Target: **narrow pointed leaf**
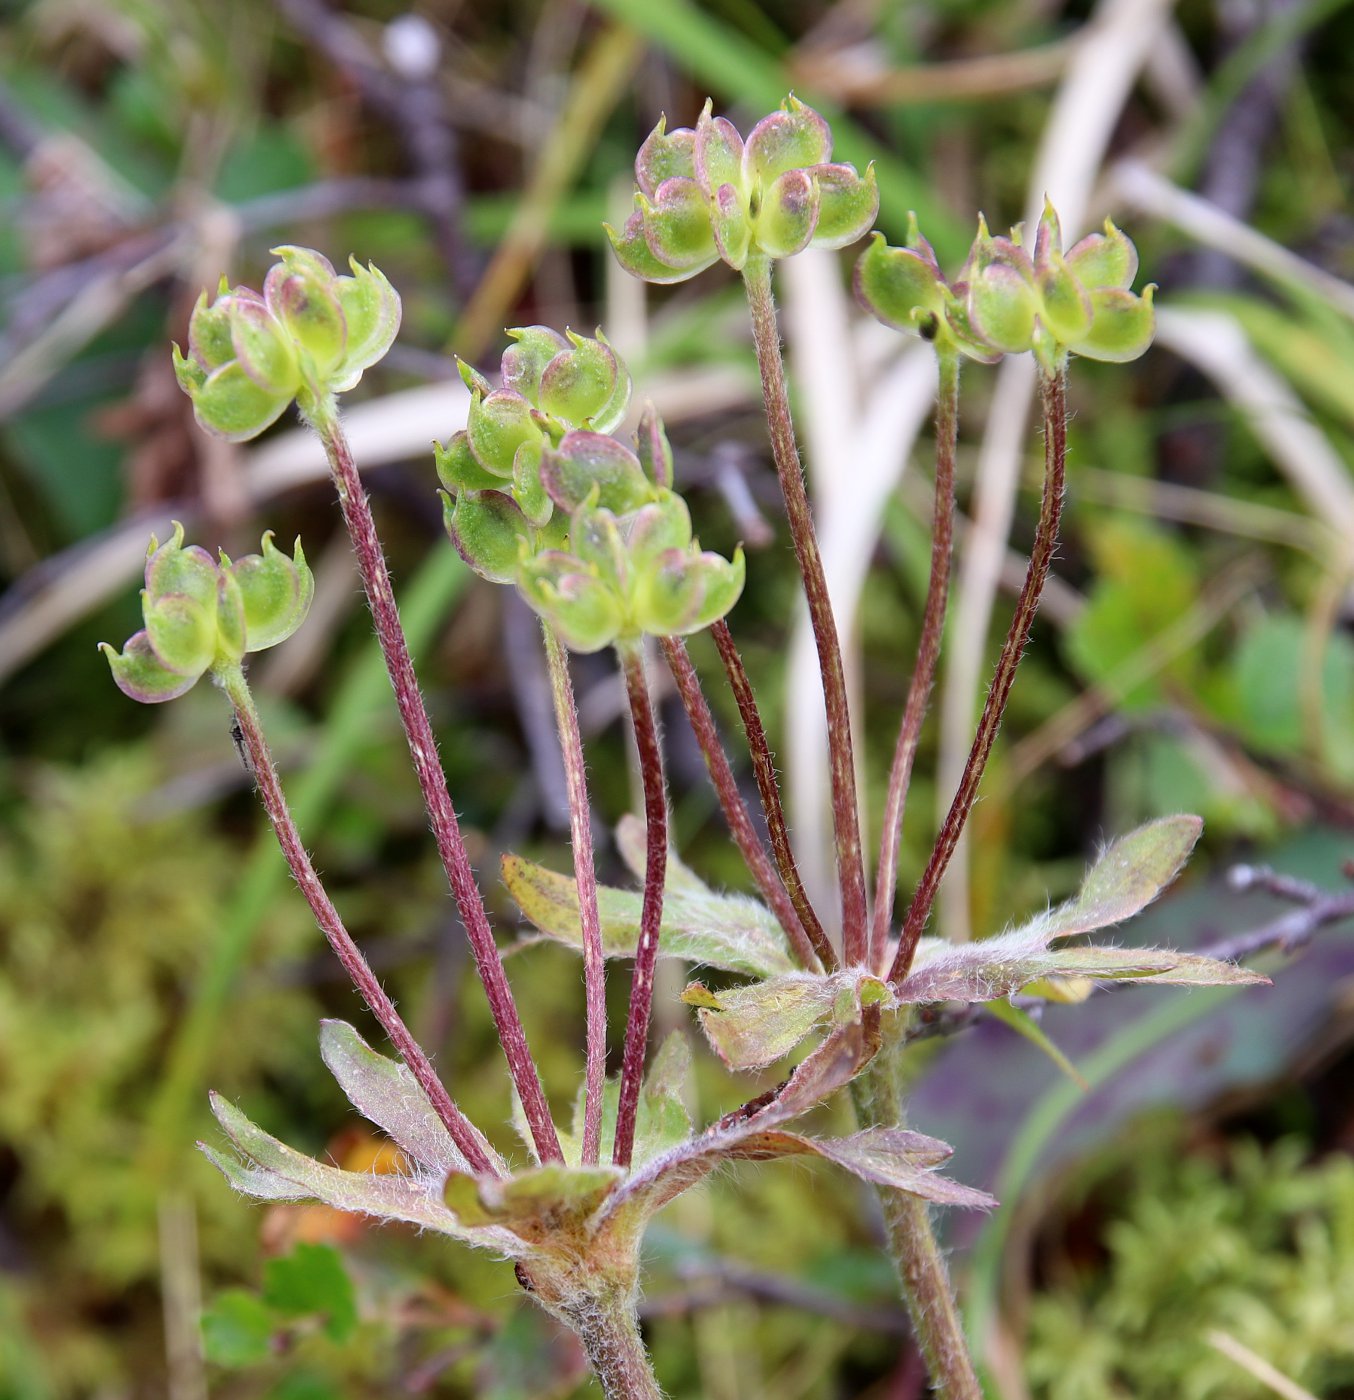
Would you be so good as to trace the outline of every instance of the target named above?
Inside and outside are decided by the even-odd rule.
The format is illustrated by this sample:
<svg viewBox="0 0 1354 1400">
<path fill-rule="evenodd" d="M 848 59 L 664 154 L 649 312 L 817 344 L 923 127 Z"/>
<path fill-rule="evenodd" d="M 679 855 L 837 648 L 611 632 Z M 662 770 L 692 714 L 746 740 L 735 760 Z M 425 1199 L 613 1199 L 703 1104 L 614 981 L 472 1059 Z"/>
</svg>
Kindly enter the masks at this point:
<svg viewBox="0 0 1354 1400">
<path fill-rule="evenodd" d="M 339 1020 L 324 1020 L 321 1024 L 320 1045 L 323 1060 L 354 1107 L 391 1137 L 416 1167 L 428 1172 L 445 1174 L 453 1170 L 468 1171 L 468 1165 L 419 1084 L 407 1067 L 375 1051 L 351 1025 Z M 497 1155 L 481 1136 L 479 1142 L 491 1162 L 497 1163 Z"/>
</svg>

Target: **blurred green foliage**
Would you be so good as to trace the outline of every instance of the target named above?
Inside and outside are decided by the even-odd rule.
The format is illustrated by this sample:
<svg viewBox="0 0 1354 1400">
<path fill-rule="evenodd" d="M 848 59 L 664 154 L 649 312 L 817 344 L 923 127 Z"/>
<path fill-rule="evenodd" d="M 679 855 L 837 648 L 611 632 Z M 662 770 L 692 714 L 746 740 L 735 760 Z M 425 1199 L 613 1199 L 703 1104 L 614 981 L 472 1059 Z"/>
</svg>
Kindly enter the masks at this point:
<svg viewBox="0 0 1354 1400">
<path fill-rule="evenodd" d="M 1081 1188 L 1105 1217 L 1091 1249 L 1069 1233 L 1047 1289 L 1031 1302 L 1026 1373 L 1039 1400 L 1082 1400 L 1089 1396 L 1132 1396 L 1136 1400 L 1261 1400 L 1275 1389 L 1209 1342 L 1210 1332 L 1225 1332 L 1302 1388 L 1324 1398 L 1347 1394 L 1354 1383 L 1354 1331 L 1346 1302 L 1354 1293 L 1354 1163 L 1340 1154 L 1309 1163 L 1307 1145 L 1291 1138 L 1266 1147 L 1242 1138 L 1219 1154 L 1180 1155 L 1180 1144 L 1169 1135 L 1156 1141 L 1139 1136 L 1132 1155 Z"/>
</svg>

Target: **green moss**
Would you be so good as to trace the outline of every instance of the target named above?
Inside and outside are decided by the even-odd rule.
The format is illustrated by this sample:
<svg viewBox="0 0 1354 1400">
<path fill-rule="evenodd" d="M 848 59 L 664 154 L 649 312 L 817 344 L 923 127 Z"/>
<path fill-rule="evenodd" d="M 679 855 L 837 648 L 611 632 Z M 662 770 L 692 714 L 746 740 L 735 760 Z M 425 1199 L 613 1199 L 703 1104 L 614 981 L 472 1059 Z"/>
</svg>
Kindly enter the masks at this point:
<svg viewBox="0 0 1354 1400">
<path fill-rule="evenodd" d="M 1135 1163 L 1127 1191 L 1102 1236 L 1108 1255 L 1102 1267 L 1066 1281 L 1033 1302 L 1026 1365 L 1032 1393 L 1041 1400 L 1084 1400 L 1088 1396 L 1163 1400 L 1259 1400 L 1274 1393 L 1208 1341 L 1212 1330 L 1227 1333 L 1315 1396 L 1334 1397 L 1354 1382 L 1354 1334 L 1348 1304 L 1354 1293 L 1354 1161 L 1341 1156 L 1304 1166 L 1306 1147 L 1292 1139 L 1268 1148 L 1241 1141 L 1219 1162 L 1203 1156 L 1181 1156 L 1175 1143 Z"/>
</svg>

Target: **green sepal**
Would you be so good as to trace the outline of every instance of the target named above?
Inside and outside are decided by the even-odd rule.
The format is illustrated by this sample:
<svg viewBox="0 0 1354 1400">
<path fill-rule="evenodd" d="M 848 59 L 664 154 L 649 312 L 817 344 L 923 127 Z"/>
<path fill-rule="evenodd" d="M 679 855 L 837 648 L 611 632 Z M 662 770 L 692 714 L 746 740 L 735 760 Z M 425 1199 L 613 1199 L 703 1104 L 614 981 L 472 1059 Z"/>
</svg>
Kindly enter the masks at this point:
<svg viewBox="0 0 1354 1400">
<path fill-rule="evenodd" d="M 742 271 L 752 248 L 753 232 L 751 220 L 744 200 L 733 185 L 726 183 L 718 188 L 712 196 L 710 209 L 711 227 L 719 257 L 736 271 Z"/>
<path fill-rule="evenodd" d="M 636 436 L 636 454 L 646 476 L 657 487 L 667 489 L 672 488 L 674 477 L 673 452 L 661 419 L 652 403 L 647 402 L 642 412 Z"/>
<path fill-rule="evenodd" d="M 1139 358 L 1149 347 L 1155 335 L 1154 284 L 1148 284 L 1140 296 L 1119 288 L 1097 289 L 1091 293 L 1092 316 L 1089 331 L 1071 347 L 1077 355 L 1101 361 L 1126 362 Z"/>
<path fill-rule="evenodd" d="M 615 439 L 586 429 L 568 432 L 556 447 L 544 449 L 540 466 L 541 480 L 550 497 L 559 508 L 572 513 L 596 491 L 598 505 L 617 514 L 633 511 L 653 498 L 655 489 L 635 454 Z"/>
<path fill-rule="evenodd" d="M 501 358 L 501 375 L 503 387 L 521 395 L 534 405 L 540 406 L 541 381 L 545 369 L 556 356 L 569 350 L 569 342 L 555 330 L 544 326 L 535 325 L 510 329 L 506 333 L 515 342 L 505 350 Z"/>
<path fill-rule="evenodd" d="M 920 248 L 890 247 L 882 233 L 876 232 L 856 263 L 853 278 L 855 295 L 862 307 L 884 324 L 905 332 L 934 337 L 945 310 L 942 274 L 929 245 L 922 239 Z"/>
<path fill-rule="evenodd" d="M 231 361 L 235 354 L 230 314 L 231 301 L 235 299 L 227 291 L 214 303 L 209 303 L 208 294 L 204 289 L 200 294 L 190 318 L 188 343 L 190 357 L 207 372 Z"/>
<path fill-rule="evenodd" d="M 273 532 L 269 531 L 262 536 L 261 554 L 245 556 L 231 564 L 230 571 L 238 588 L 243 606 L 245 646 L 249 653 L 267 649 L 289 638 L 303 623 L 314 596 L 314 577 L 306 561 L 299 536 L 295 542 L 293 558 L 289 558 L 275 546 Z"/>
<path fill-rule="evenodd" d="M 675 550 L 669 551 L 636 582 L 635 617 L 642 631 L 659 636 L 685 636 L 703 629 L 728 614 L 741 594 L 745 579 L 745 559 L 740 545 L 731 561 L 709 552 L 694 554 Z"/>
<path fill-rule="evenodd" d="M 646 231 L 644 196 L 637 191 L 635 209 L 619 232 L 609 224 L 602 225 L 618 261 L 624 270 L 637 278 L 660 285 L 681 282 L 693 277 L 716 260 L 714 256 L 686 267 L 673 267 L 658 259 L 651 250 Z"/>
<path fill-rule="evenodd" d="M 346 327 L 346 340 L 342 362 L 336 379 L 327 386 L 332 392 L 345 392 L 356 386 L 365 370 L 385 356 L 398 334 L 402 318 L 402 304 L 397 292 L 383 273 L 373 265 L 361 266 L 355 258 L 350 258 L 352 276 L 337 277 L 334 289 Z"/>
<path fill-rule="evenodd" d="M 646 196 L 652 197 L 660 185 L 670 178 L 692 178 L 696 175 L 695 156 L 696 133 L 690 128 L 679 128 L 668 134 L 666 128 L 666 117 L 662 116 L 639 150 L 635 162 L 636 184 Z"/>
<path fill-rule="evenodd" d="M 735 126 L 728 119 L 712 117 L 713 102 L 708 98 L 695 128 L 693 174 L 708 198 L 714 199 L 722 188 L 727 186 L 740 196 L 745 193 L 743 166 L 744 143 Z"/>
<path fill-rule="evenodd" d="M 831 155 L 832 141 L 829 125 L 820 115 L 790 94 L 784 101 L 781 108 L 758 121 L 747 137 L 743 153 L 744 178 L 748 188 L 767 187 L 785 172 L 828 163 Z"/>
<path fill-rule="evenodd" d="M 1066 263 L 1088 292 L 1103 288 L 1130 288 L 1138 270 L 1138 256 L 1134 244 L 1107 218 L 1104 225 L 1104 233 L 1091 234 L 1078 241 L 1066 254 Z"/>
<path fill-rule="evenodd" d="M 478 576 L 495 583 L 513 583 L 516 579 L 523 549 L 530 549 L 535 545 L 531 528 L 514 501 L 500 491 L 466 492 L 453 499 L 442 491 L 445 528 L 458 553 Z"/>
<path fill-rule="evenodd" d="M 1086 290 L 1067 266 L 1061 255 L 1057 253 L 1035 271 L 1040 300 L 1040 318 L 1050 333 L 1062 344 L 1071 344 L 1084 336 L 1090 328 L 1092 313 L 1091 300 Z"/>
<path fill-rule="evenodd" d="M 435 464 L 439 478 L 445 488 L 454 495 L 465 490 L 502 490 L 503 478 L 485 470 L 474 457 L 466 430 L 458 430 L 446 444 L 434 443 Z"/>
<path fill-rule="evenodd" d="M 816 228 L 820 210 L 820 199 L 817 185 L 809 171 L 791 168 L 778 176 L 763 193 L 762 202 L 753 223 L 753 235 L 758 248 L 773 258 L 789 257 L 808 247 Z"/>
<path fill-rule="evenodd" d="M 1005 353 L 1018 353 L 1031 348 L 1039 305 L 1035 290 L 1016 268 L 1006 261 L 988 261 L 969 283 L 967 306 L 973 328 L 984 342 Z"/>
<path fill-rule="evenodd" d="M 154 597 L 144 590 L 142 596 L 145 631 L 149 647 L 161 665 L 170 673 L 195 679 L 203 674 L 214 658 L 217 647 L 217 629 L 214 604 L 208 608 L 184 594 L 171 593 Z"/>
<path fill-rule="evenodd" d="M 569 648 L 580 653 L 593 653 L 612 643 L 620 634 L 625 622 L 624 607 L 614 588 L 574 555 L 555 551 L 545 551 L 520 561 L 516 583 L 525 601 L 542 617 L 552 625 Z"/>
<path fill-rule="evenodd" d="M 250 378 L 238 363 L 230 362 L 210 372 L 201 384 L 188 389 L 197 421 L 205 430 L 229 442 L 244 442 L 256 437 L 275 422 L 291 401 L 291 392 L 275 392 L 261 387 Z"/>
<path fill-rule="evenodd" d="M 212 665 L 237 665 L 247 651 L 246 628 L 244 600 L 230 561 L 223 553 L 216 583 L 216 651 Z"/>
<path fill-rule="evenodd" d="M 292 397 L 299 387 L 299 373 L 295 351 L 282 326 L 262 302 L 233 296 L 227 303 L 231 342 L 235 362 L 256 385 L 271 394 Z"/>
<path fill-rule="evenodd" d="M 505 479 L 512 479 L 516 454 L 521 443 L 540 440 L 543 435 L 528 399 L 510 390 L 494 390 L 482 399 L 472 398 L 467 430 L 469 446 L 476 460 L 483 469 Z"/>
<path fill-rule="evenodd" d="M 879 205 L 877 178 L 872 162 L 862 174 L 849 164 L 826 164 L 811 168 L 808 172 L 814 179 L 818 192 L 819 212 L 812 239 L 813 247 L 836 249 L 855 243 L 867 232 L 877 216 Z"/>
<path fill-rule="evenodd" d="M 589 339 L 567 330 L 568 347 L 552 358 L 541 373 L 537 403 L 542 411 L 570 426 L 589 426 L 599 432 L 607 432 L 621 421 L 628 406 L 631 378 L 599 330 L 596 339 Z"/>
<path fill-rule="evenodd" d="M 554 505 L 543 483 L 541 469 L 544 444 L 542 440 L 523 442 L 518 448 L 514 462 L 512 496 L 531 525 L 539 528 L 550 520 L 554 512 Z"/>
<path fill-rule="evenodd" d="M 712 231 L 709 203 L 697 182 L 690 178 L 672 178 L 657 187 L 651 202 L 644 194 L 637 195 L 637 206 L 641 212 L 644 236 L 654 259 L 672 269 L 685 272 L 711 265 L 718 255 Z"/>
<path fill-rule="evenodd" d="M 141 703 L 161 703 L 176 698 L 191 689 L 200 678 L 202 672 L 185 676 L 172 671 L 161 662 L 152 648 L 145 630 L 133 634 L 120 654 L 107 643 L 100 643 L 99 648 L 108 660 L 116 684 L 128 697 Z"/>
<path fill-rule="evenodd" d="M 347 342 L 347 327 L 337 292 L 337 275 L 328 260 L 313 250 L 285 244 L 270 251 L 282 260 L 269 269 L 263 288 L 265 304 L 293 339 L 304 373 L 316 389 L 326 387 L 344 359 Z"/>
</svg>

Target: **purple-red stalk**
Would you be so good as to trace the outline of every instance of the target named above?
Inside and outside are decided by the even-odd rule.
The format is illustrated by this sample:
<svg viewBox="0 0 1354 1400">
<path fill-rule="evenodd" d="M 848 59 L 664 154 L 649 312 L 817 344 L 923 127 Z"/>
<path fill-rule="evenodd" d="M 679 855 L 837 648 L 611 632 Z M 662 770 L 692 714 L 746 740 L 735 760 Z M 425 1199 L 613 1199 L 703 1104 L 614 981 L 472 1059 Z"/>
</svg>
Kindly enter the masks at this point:
<svg viewBox="0 0 1354 1400">
<path fill-rule="evenodd" d="M 464 926 L 514 1083 L 541 1163 L 563 1161 L 563 1154 L 463 840 L 426 709 L 408 651 L 381 545 L 351 450 L 339 424 L 335 405 L 322 404 L 311 420 L 325 447 L 407 739 L 412 761 L 444 868 Z"/>
<path fill-rule="evenodd" d="M 1066 442 L 1066 370 L 1062 367 L 1056 374 L 1040 376 L 1045 438 L 1045 473 L 1040 515 L 1027 571 L 963 774 L 925 870 L 906 914 L 898 949 L 887 979 L 895 984 L 907 975 L 944 873 L 969 816 L 1008 701 L 1015 675 L 1029 638 L 1033 622 L 1057 543 L 1065 480 Z"/>
<path fill-rule="evenodd" d="M 942 639 L 948 598 L 953 539 L 960 357 L 951 351 L 938 355 L 938 392 L 935 421 L 936 457 L 931 566 L 918 651 L 896 743 L 882 821 L 868 961 L 877 968 L 884 955 L 896 897 L 898 850 L 907 795 L 922 728 L 933 688 Z"/>
<path fill-rule="evenodd" d="M 766 902 L 781 925 L 801 966 L 810 971 L 821 971 L 820 959 L 752 822 L 689 654 L 681 638 L 664 638 L 662 646 L 727 823 L 746 864 Z"/>
<path fill-rule="evenodd" d="M 771 443 L 816 644 L 826 709 L 837 867 L 841 896 L 843 960 L 848 966 L 862 963 L 867 953 L 868 907 L 855 779 L 852 737 L 842 654 L 804 480 L 787 393 L 771 278 L 771 260 L 761 253 L 749 257 L 743 276 L 749 305 Z"/>
<path fill-rule="evenodd" d="M 481 1135 L 455 1104 L 343 923 L 305 849 L 290 812 L 243 671 L 238 666 L 217 678 L 232 704 L 261 799 L 289 867 L 309 905 L 318 924 L 358 992 L 372 1011 L 431 1103 L 459 1151 L 476 1173 L 500 1174 Z"/>
<path fill-rule="evenodd" d="M 834 971 L 839 965 L 836 951 L 826 933 L 809 898 L 796 863 L 781 802 L 774 760 L 752 686 L 726 621 L 721 620 L 712 625 L 711 632 L 723 662 L 730 687 L 740 712 L 773 853 L 780 876 L 806 932 L 825 970 Z"/>
<path fill-rule="evenodd" d="M 618 645 L 635 735 L 644 794 L 646 833 L 646 865 L 639 934 L 622 1061 L 613 1161 L 618 1167 L 627 1168 L 631 1161 L 652 1009 L 655 970 L 661 927 L 668 849 L 666 792 L 662 754 L 646 675 L 642 644 L 637 642 Z"/>
<path fill-rule="evenodd" d="M 582 935 L 586 1014 L 586 1061 L 584 1125 L 581 1164 L 594 1166 L 599 1162 L 601 1121 L 605 1081 L 607 1028 L 605 966 L 600 923 L 590 809 L 583 749 L 567 654 L 554 629 L 545 621 L 541 622 L 568 790 L 572 850 Z"/>
</svg>

